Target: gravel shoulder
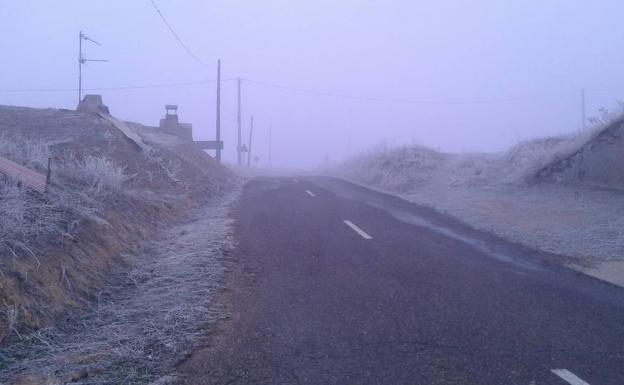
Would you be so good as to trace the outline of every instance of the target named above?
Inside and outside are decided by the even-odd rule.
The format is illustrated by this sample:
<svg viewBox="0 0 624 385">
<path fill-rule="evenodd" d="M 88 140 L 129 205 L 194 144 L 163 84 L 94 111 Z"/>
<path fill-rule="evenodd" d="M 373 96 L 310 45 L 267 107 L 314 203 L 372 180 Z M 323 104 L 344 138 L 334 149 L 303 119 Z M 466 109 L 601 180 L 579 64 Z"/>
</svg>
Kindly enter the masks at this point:
<svg viewBox="0 0 624 385">
<path fill-rule="evenodd" d="M 604 189 L 553 184 L 541 184 L 533 186 L 507 186 L 483 188 L 440 188 L 440 186 L 429 186 L 410 193 L 400 195 L 413 202 L 429 206 L 459 219 L 474 227 L 485 230 L 519 243 L 548 252 L 572 257 L 580 263 L 568 266 L 593 276 L 624 287 L 624 201 L 624 195 L 618 192 Z"/>
<path fill-rule="evenodd" d="M 557 255 L 566 256 L 560 260 L 564 265 L 599 279 L 624 287 L 624 199 L 624 195 L 618 191 L 582 186 L 561 185 L 552 183 L 529 186 L 508 185 L 479 187 L 427 185 L 408 193 L 392 191 L 369 185 L 364 186 L 398 196 L 414 203 L 429 207 L 459 220 L 474 228 L 492 233 L 516 243 Z"/>
</svg>

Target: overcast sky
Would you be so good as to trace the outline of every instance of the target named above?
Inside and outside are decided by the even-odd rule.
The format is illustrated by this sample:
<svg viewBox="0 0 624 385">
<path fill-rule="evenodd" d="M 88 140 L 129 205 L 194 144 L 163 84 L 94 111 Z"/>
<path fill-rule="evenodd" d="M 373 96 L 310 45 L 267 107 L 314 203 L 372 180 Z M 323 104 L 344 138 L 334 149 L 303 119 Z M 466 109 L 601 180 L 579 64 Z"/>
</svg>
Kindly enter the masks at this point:
<svg viewBox="0 0 624 385">
<path fill-rule="evenodd" d="M 76 108 L 77 92 L 1 92 L 13 89 L 76 89 L 78 30 L 82 30 L 104 45 L 100 47 L 86 43 L 86 57 L 109 59 L 108 63 L 89 63 L 84 72 L 86 88 L 145 85 L 214 80 L 216 60 L 222 59 L 224 79 L 241 77 L 261 82 L 309 90 L 366 97 L 374 100 L 362 100 L 296 91 L 243 81 L 243 104 L 245 140 L 251 114 L 256 120 L 254 148 L 264 164 L 268 161 L 268 131 L 272 127 L 274 166 L 312 167 L 326 159 L 338 160 L 384 141 L 393 144 L 418 143 L 447 151 L 501 151 L 521 139 L 578 130 L 581 124 L 581 88 L 587 88 L 588 117 L 601 106 L 610 107 L 624 94 L 623 1 L 549 0 L 442 0 L 428 1 L 406 0 L 263 0 L 154 0 L 185 44 L 205 65 L 197 63 L 174 38 L 148 0 L 87 1 L 83 0 L 0 0 L 0 100 L 0 104 L 63 108 Z M 100 91 L 114 116 L 155 126 L 163 113 L 165 104 L 178 104 L 181 121 L 193 123 L 196 140 L 214 139 L 215 103 L 214 83 L 182 87 Z M 236 106 L 235 81 L 223 83 L 222 125 L 226 160 L 235 160 Z"/>
</svg>

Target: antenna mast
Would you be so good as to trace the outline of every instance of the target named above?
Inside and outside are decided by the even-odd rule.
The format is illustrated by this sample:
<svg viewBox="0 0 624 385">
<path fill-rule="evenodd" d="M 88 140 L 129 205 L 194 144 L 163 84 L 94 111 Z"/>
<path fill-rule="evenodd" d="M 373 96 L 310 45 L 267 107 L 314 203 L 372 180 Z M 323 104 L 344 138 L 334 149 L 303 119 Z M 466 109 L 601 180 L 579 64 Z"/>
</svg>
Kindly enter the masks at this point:
<svg viewBox="0 0 624 385">
<path fill-rule="evenodd" d="M 98 42 L 85 35 L 81 30 L 79 36 L 79 69 L 78 100 L 79 104 L 82 100 L 82 67 L 85 63 L 90 62 L 106 62 L 109 60 L 99 59 L 88 59 L 83 56 L 83 51 L 82 46 L 83 40 L 91 42 L 99 46 L 103 45 Z"/>
</svg>

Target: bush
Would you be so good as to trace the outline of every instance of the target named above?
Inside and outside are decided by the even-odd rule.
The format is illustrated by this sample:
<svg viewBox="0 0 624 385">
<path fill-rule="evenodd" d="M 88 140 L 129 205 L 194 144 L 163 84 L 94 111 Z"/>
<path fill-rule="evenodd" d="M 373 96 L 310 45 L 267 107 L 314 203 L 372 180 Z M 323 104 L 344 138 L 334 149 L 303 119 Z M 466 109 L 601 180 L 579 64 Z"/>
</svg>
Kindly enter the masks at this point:
<svg viewBox="0 0 624 385">
<path fill-rule="evenodd" d="M 61 233 L 72 232 L 82 219 L 95 216 L 99 210 L 102 195 L 128 192 L 128 182 L 133 178 L 125 173 L 125 168 L 117 166 L 110 160 L 103 157 L 89 156 L 79 159 L 73 153 L 63 160 L 56 160 L 53 164 L 53 180 L 56 182 L 47 194 L 39 195 L 20 185 L 10 178 L 0 174 L 0 254 L 17 256 L 26 255 L 34 256 L 28 246 L 38 239 L 47 236 L 59 237 Z M 15 136 L 0 135 L 0 154 L 28 167 L 44 172 L 47 167 L 47 160 L 50 156 L 50 148 L 44 143 L 26 140 Z"/>
<path fill-rule="evenodd" d="M 125 174 L 125 167 L 116 166 L 112 161 L 104 157 L 88 156 L 80 160 L 72 153 L 67 160 L 62 163 L 58 171 L 61 176 L 69 179 L 77 183 L 86 185 L 91 191 L 99 194 L 107 192 L 111 192 L 118 193 L 127 191 L 130 180 L 134 177 Z"/>
<path fill-rule="evenodd" d="M 510 149 L 506 156 L 507 168 L 505 172 L 507 180 L 513 180 L 524 182 L 532 180 L 540 170 L 555 162 L 568 157 L 596 138 L 599 134 L 612 124 L 624 120 L 624 104 L 618 103 L 617 107 L 611 110 L 604 108 L 599 109 L 599 114 L 595 117 L 588 119 L 590 125 L 586 130 L 555 137 L 539 138 L 520 142 Z"/>
<path fill-rule="evenodd" d="M 342 163 L 332 172 L 340 176 L 366 184 L 373 185 L 383 189 L 403 191 L 408 191 L 427 182 L 440 165 L 443 159 L 441 154 L 433 150 L 417 145 L 393 147 L 389 147 L 384 144 L 373 148 Z"/>
<path fill-rule="evenodd" d="M 30 141 L 17 136 L 12 136 L 2 133 L 0 136 L 0 154 L 7 157 L 16 162 L 38 171 L 44 172 L 47 168 L 47 162 L 50 155 L 50 149 L 48 144 L 40 141 Z"/>
<path fill-rule="evenodd" d="M 27 245 L 40 236 L 60 232 L 63 214 L 63 207 L 48 201 L 42 197 L 32 194 L 23 187 L 6 177 L 0 177 L 0 250 L 8 251 L 15 256 L 22 254 L 32 254 Z"/>
</svg>

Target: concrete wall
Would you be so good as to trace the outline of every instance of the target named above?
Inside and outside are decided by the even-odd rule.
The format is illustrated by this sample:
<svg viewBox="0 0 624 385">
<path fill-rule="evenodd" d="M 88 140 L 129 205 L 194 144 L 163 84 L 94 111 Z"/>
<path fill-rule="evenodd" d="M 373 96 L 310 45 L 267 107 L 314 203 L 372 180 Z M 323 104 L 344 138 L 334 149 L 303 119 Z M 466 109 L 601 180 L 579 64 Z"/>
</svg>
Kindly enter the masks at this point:
<svg viewBox="0 0 624 385">
<path fill-rule="evenodd" d="M 160 120 L 160 125 L 158 129 L 161 132 L 177 136 L 184 140 L 193 141 L 192 130 L 192 124 L 182 123 L 178 122 L 177 116 L 169 116 Z"/>
</svg>

